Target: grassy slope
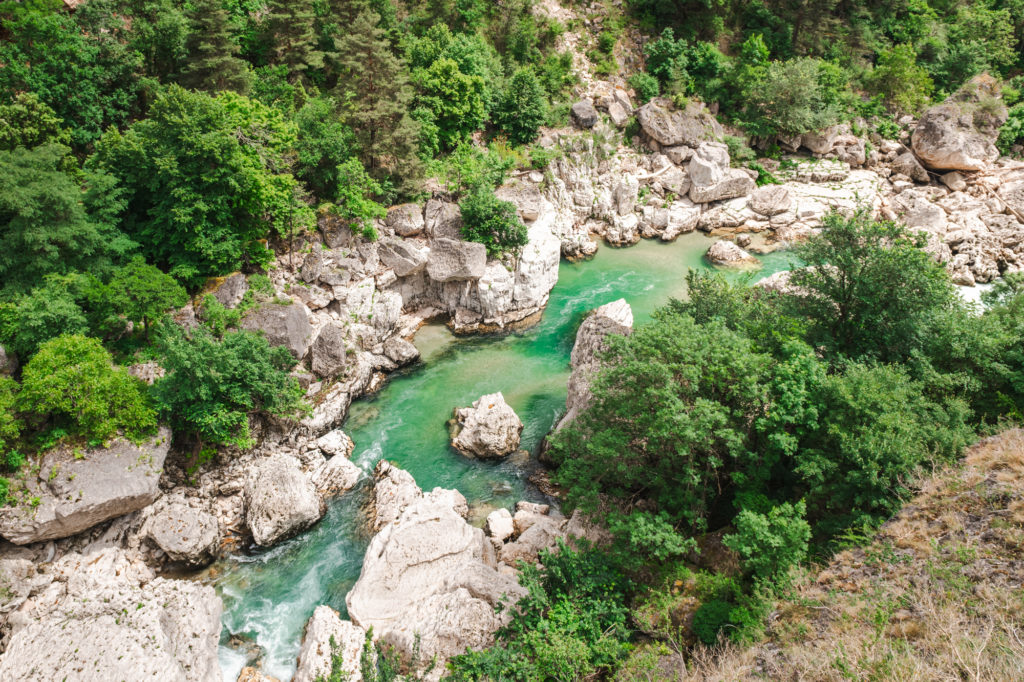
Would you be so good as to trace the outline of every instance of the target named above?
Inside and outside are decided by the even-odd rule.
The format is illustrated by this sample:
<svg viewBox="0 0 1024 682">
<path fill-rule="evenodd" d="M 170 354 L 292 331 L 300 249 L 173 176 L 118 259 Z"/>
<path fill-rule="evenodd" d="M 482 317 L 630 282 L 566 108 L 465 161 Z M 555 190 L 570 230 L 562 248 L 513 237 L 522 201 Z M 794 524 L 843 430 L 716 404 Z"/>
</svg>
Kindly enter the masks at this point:
<svg viewBox="0 0 1024 682">
<path fill-rule="evenodd" d="M 922 492 L 862 548 L 840 552 L 823 570 L 800 579 L 791 594 L 777 604 L 767 640 L 748 649 L 729 645 L 695 650 L 689 659 L 663 651 L 655 666 L 639 666 L 648 670 L 620 676 L 632 680 L 916 680 L 932 682 L 942 680 L 1024 681 L 1024 430 L 1014 429 L 982 441 L 970 449 L 963 465 L 934 476 L 923 483 Z"/>
</svg>

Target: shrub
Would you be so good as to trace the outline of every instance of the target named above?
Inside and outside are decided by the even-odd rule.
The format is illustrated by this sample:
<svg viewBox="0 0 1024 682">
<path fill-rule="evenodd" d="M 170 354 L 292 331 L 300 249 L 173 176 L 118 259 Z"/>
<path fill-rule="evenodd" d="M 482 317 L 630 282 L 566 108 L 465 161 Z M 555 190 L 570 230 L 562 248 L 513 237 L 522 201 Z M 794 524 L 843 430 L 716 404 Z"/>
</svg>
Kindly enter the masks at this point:
<svg viewBox="0 0 1024 682">
<path fill-rule="evenodd" d="M 911 45 L 899 45 L 889 50 L 883 50 L 879 55 L 877 65 L 868 77 L 868 84 L 874 92 L 880 94 L 891 108 L 901 113 L 916 113 L 927 103 L 934 88 L 932 81 L 924 68 L 918 65 L 916 52 Z"/>
<path fill-rule="evenodd" d="M 21 409 L 50 419 L 58 426 L 90 439 L 106 440 L 121 430 L 130 438 L 140 440 L 156 427 L 155 415 L 141 382 L 127 374 L 123 368 L 114 366 L 111 357 L 98 340 L 79 335 L 70 335 L 55 338 L 41 345 L 37 353 L 24 368 L 22 388 L 17 400 Z"/>
<path fill-rule="evenodd" d="M 140 257 L 136 257 L 128 264 L 116 271 L 105 289 L 107 299 L 116 312 L 137 325 L 141 323 L 145 328 L 146 337 L 149 338 L 151 325 L 160 319 L 169 311 L 184 305 L 188 302 L 188 296 L 184 288 L 171 277 L 153 266 L 149 265 Z"/>
<path fill-rule="evenodd" d="M 331 209 L 334 214 L 347 221 L 353 232 L 373 241 L 378 237 L 373 221 L 382 218 L 386 215 L 386 208 L 371 197 L 380 195 L 383 191 L 382 185 L 368 174 L 358 159 L 352 157 L 337 167 L 337 189 L 335 193 L 338 202 Z"/>
<path fill-rule="evenodd" d="M 681 90 L 685 87 L 687 76 L 686 70 L 687 64 L 686 44 L 682 41 L 676 41 L 672 28 L 665 28 L 658 39 L 647 43 L 644 48 L 646 71 L 657 79 L 663 88 L 674 89 L 678 86 Z"/>
<path fill-rule="evenodd" d="M 766 515 L 749 509 L 741 509 L 734 522 L 737 533 L 725 536 L 722 543 L 739 554 L 745 571 L 756 579 L 777 582 L 785 580 L 790 569 L 800 563 L 806 558 L 811 529 L 805 518 L 806 514 L 806 503 L 802 500 L 795 504 L 785 503 L 772 507 Z"/>
<path fill-rule="evenodd" d="M 997 145 L 1003 154 L 1010 154 L 1013 146 L 1024 142 L 1024 103 L 1020 103 L 1010 108 L 1007 119 L 1000 129 Z"/>
<path fill-rule="evenodd" d="M 203 328 L 194 329 L 188 335 L 177 327 L 164 326 L 158 345 L 163 354 L 162 364 L 168 373 L 153 386 L 161 414 L 179 434 L 193 440 L 197 453 L 203 444 L 229 444 L 241 447 L 250 447 L 249 415 L 262 412 L 282 417 L 298 417 L 308 409 L 302 399 L 302 392 L 296 380 L 287 374 L 295 362 L 286 347 L 271 347 L 263 336 L 248 331 L 228 332 L 219 340 Z"/>
<path fill-rule="evenodd" d="M 629 84 L 636 92 L 637 98 L 640 103 L 645 103 L 660 94 L 660 86 L 658 80 L 649 74 L 642 72 L 638 72 L 629 77 Z"/>
<path fill-rule="evenodd" d="M 700 641 L 708 645 L 713 645 L 717 642 L 719 633 L 722 629 L 731 624 L 730 615 L 734 605 L 726 601 L 717 599 L 704 602 L 693 615 L 692 628 L 694 633 Z"/>
<path fill-rule="evenodd" d="M 765 66 L 757 64 L 739 69 L 736 84 L 742 89 L 745 106 L 741 115 L 743 124 L 752 135 L 763 137 L 778 135 L 791 136 L 825 128 L 837 122 L 841 113 L 839 104 L 840 94 L 831 82 L 831 73 L 825 62 L 812 58 L 800 58 L 781 62 L 771 62 Z"/>
<path fill-rule="evenodd" d="M 19 386 L 13 379 L 0 375 L 0 455 L 7 461 L 7 453 L 12 449 L 20 434 L 23 424 L 16 411 L 17 397 Z"/>
<path fill-rule="evenodd" d="M 489 256 L 496 257 L 506 252 L 517 250 L 528 243 L 527 229 L 518 216 L 518 212 L 514 204 L 498 199 L 492 190 L 483 187 L 479 187 L 460 203 L 463 224 L 462 235 L 467 240 L 485 244 Z"/>
<path fill-rule="evenodd" d="M 87 334 L 89 330 L 89 322 L 86 314 L 79 302 L 82 296 L 82 279 L 78 276 L 64 276 L 50 275 L 44 283 L 27 294 L 17 298 L 11 303 L 0 304 L 0 335 L 6 347 L 19 355 L 23 361 L 31 357 L 45 341 L 60 335 Z"/>
<path fill-rule="evenodd" d="M 499 101 L 494 112 L 494 122 L 513 144 L 528 144 L 535 139 L 547 115 L 544 91 L 534 71 L 530 67 L 517 70 Z"/>
</svg>

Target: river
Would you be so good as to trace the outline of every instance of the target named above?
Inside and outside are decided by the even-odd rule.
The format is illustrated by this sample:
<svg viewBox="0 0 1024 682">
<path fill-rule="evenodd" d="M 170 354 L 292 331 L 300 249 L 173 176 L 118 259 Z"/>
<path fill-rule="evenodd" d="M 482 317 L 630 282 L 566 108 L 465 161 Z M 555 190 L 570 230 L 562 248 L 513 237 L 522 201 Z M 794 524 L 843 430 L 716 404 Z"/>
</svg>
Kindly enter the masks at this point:
<svg viewBox="0 0 1024 682">
<path fill-rule="evenodd" d="M 243 650 L 228 643 L 233 634 L 259 646 L 263 653 L 262 671 L 285 682 L 292 677 L 304 625 L 318 604 L 328 604 L 345 615 L 345 596 L 358 577 L 369 538 L 362 531 L 361 509 L 369 491 L 369 476 L 378 460 L 385 457 L 409 471 L 422 488 L 457 488 L 468 499 L 473 517 L 481 522 L 494 507 L 511 507 L 520 499 L 541 499 L 541 495 L 526 481 L 531 464 L 511 459 L 496 464 L 466 458 L 449 448 L 446 422 L 455 407 L 468 405 L 482 394 L 500 391 L 525 424 L 521 446 L 535 455 L 537 447 L 564 408 L 569 357 L 578 325 L 587 311 L 622 297 L 631 304 L 637 325 L 650 319 L 651 313 L 671 298 L 685 295 L 685 275 L 689 268 L 709 269 L 702 256 L 714 240 L 693 232 L 670 244 L 647 241 L 626 249 L 601 248 L 593 260 L 576 264 L 563 261 L 546 310 L 538 325 L 519 333 L 455 338 L 442 325 L 429 325 L 420 330 L 414 340 L 422 355 L 420 362 L 393 375 L 381 392 L 354 403 L 344 429 L 356 444 L 352 459 L 368 474 L 357 488 L 331 502 L 323 520 L 311 530 L 276 547 L 257 553 L 232 555 L 215 567 L 215 585 L 224 602 L 221 661 L 225 682 L 234 682 L 247 659 Z M 731 273 L 729 277 L 756 279 L 790 267 L 792 254 L 778 253 L 763 257 L 764 268 L 752 274 Z"/>
</svg>

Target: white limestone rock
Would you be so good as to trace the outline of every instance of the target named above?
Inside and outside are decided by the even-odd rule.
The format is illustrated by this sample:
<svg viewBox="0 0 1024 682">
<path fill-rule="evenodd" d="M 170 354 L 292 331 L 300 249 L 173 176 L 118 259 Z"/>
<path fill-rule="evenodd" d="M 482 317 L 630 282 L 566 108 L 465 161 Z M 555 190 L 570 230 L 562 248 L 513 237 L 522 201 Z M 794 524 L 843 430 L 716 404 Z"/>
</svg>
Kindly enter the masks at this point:
<svg viewBox="0 0 1024 682">
<path fill-rule="evenodd" d="M 256 543 L 261 546 L 270 546 L 308 528 L 321 518 L 325 510 L 323 501 L 312 481 L 301 470 L 297 459 L 284 455 L 273 455 L 262 460 L 250 471 L 244 486 L 245 512 L 246 524 Z"/>
<path fill-rule="evenodd" d="M 319 605 L 307 623 L 298 658 L 297 670 L 291 682 L 315 682 L 320 679 L 325 679 L 331 674 L 334 651 L 331 644 L 332 639 L 342 657 L 342 672 L 348 675 L 348 682 L 361 682 L 362 678 L 360 660 L 366 633 L 364 629 L 346 620 L 342 620 L 335 610 L 325 605 Z"/>
<path fill-rule="evenodd" d="M 481 458 L 499 458 L 515 452 L 519 446 L 523 423 L 504 399 L 501 392 L 482 396 L 476 400 L 471 407 L 455 409 L 455 425 L 451 445 L 464 454 Z"/>
</svg>

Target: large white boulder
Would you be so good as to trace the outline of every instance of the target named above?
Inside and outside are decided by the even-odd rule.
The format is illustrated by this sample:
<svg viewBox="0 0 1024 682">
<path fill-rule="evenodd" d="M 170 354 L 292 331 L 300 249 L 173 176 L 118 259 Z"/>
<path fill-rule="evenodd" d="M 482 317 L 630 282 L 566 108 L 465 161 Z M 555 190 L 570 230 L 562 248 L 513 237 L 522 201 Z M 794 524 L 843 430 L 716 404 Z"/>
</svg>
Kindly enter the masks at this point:
<svg viewBox="0 0 1024 682">
<path fill-rule="evenodd" d="M 104 682 L 116 680 L 159 680 L 193 682 L 221 682 L 222 675 L 217 658 L 222 605 L 213 588 L 194 581 L 155 578 L 145 565 L 128 557 L 121 549 L 110 548 L 86 554 L 72 553 L 41 569 L 51 581 L 8 617 L 9 632 L 0 661 L 0 680 L 27 682 L 52 682 L 56 680 L 79 680 L 85 682 Z"/>
<path fill-rule="evenodd" d="M 719 266 L 739 268 L 756 268 L 761 266 L 760 261 L 745 251 L 735 243 L 727 240 L 719 240 L 708 249 L 706 256 L 711 263 Z"/>
<path fill-rule="evenodd" d="M 248 312 L 241 321 L 240 327 L 245 330 L 263 332 L 271 346 L 285 346 L 297 360 L 301 360 L 306 354 L 312 341 L 313 330 L 308 309 L 300 300 L 294 300 L 289 304 L 266 303 Z"/>
<path fill-rule="evenodd" d="M 68 448 L 53 451 L 43 457 L 39 470 L 26 481 L 26 498 L 39 498 L 36 504 L 0 508 L 0 535 L 18 545 L 72 536 L 110 519 L 140 510 L 153 502 L 159 494 L 159 481 L 170 445 L 171 431 L 165 427 L 152 439 L 140 445 L 118 438 L 105 448 L 88 448 L 78 457 Z"/>
<path fill-rule="evenodd" d="M 730 168 L 728 151 L 725 145 L 717 142 L 703 142 L 697 149 L 689 161 L 688 170 L 691 182 L 689 197 L 694 203 L 705 203 L 744 196 L 753 191 L 755 187 L 754 181 L 744 169 Z"/>
<path fill-rule="evenodd" d="M 455 421 L 451 445 L 464 454 L 482 458 L 501 458 L 514 452 L 519 448 L 520 438 L 524 425 L 511 407 L 506 402 L 501 392 L 481 396 L 470 407 L 458 408 L 454 411 Z"/>
<path fill-rule="evenodd" d="M 479 243 L 447 238 L 440 238 L 432 241 L 426 267 L 429 277 L 436 282 L 443 282 L 479 279 L 484 274 L 487 258 L 486 247 Z"/>
<path fill-rule="evenodd" d="M 982 75 L 972 79 L 955 94 L 942 103 L 928 109 L 921 117 L 912 135 L 912 149 L 924 165 L 937 170 L 952 170 L 975 171 L 984 170 L 999 157 L 999 152 L 994 143 L 998 134 L 998 128 L 1007 119 L 1006 107 L 996 100 L 999 93 L 998 85 L 990 76 Z M 982 100 L 996 101 L 991 114 L 985 114 L 979 106 Z"/>
<path fill-rule="evenodd" d="M 217 554 L 221 537 L 217 517 L 197 504 L 192 505 L 182 498 L 165 498 L 160 500 L 146 522 L 147 535 L 172 561 L 181 562 L 190 566 L 201 566 L 212 562 Z"/>
<path fill-rule="evenodd" d="M 273 455 L 260 461 L 249 473 L 244 486 L 245 514 L 246 524 L 255 542 L 262 546 L 270 546 L 308 528 L 321 518 L 325 510 L 324 501 L 311 480 L 300 468 L 299 463 L 295 458 L 283 455 Z"/>
<path fill-rule="evenodd" d="M 366 634 L 365 630 L 346 620 L 342 620 L 336 610 L 324 605 L 319 605 L 307 623 L 298 658 L 297 669 L 291 682 L 315 682 L 329 677 L 332 671 L 332 662 L 335 650 L 341 655 L 342 661 L 341 671 L 348 675 L 348 682 L 361 682 L 362 676 L 360 661 Z"/>
<path fill-rule="evenodd" d="M 572 421 L 584 410 L 591 400 L 590 382 L 600 365 L 598 355 L 607 348 L 606 339 L 611 335 L 630 335 L 633 327 L 633 316 L 631 308 L 623 298 L 596 308 L 584 321 L 578 330 L 571 356 L 570 364 L 572 369 L 568 383 L 568 393 L 566 401 L 566 413 L 559 421 L 555 428 L 560 429 Z"/>
<path fill-rule="evenodd" d="M 379 517 L 375 525 L 381 529 L 370 542 L 359 579 L 346 598 L 349 615 L 355 624 L 366 629 L 373 628 L 374 637 L 392 646 L 404 657 L 411 657 L 418 638 L 421 661 L 427 662 L 437 657 L 435 668 L 442 669 L 446 658 L 465 652 L 466 648 L 479 649 L 493 644 L 493 632 L 508 620 L 509 613 L 498 614 L 494 608 L 506 594 L 514 602 L 525 593 L 514 579 L 497 571 L 493 547 L 481 529 L 470 526 L 465 519 L 468 509 L 462 496 L 456 492 L 436 489 L 428 495 L 417 490 L 406 498 L 399 515 L 381 526 Z M 378 491 L 387 497 L 375 501 L 377 511 L 393 508 L 395 490 L 413 492 L 395 467 L 383 461 L 377 468 Z M 402 479 L 388 485 L 389 478 Z"/>
</svg>

